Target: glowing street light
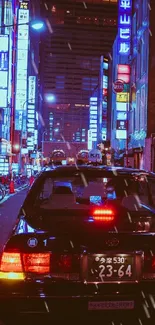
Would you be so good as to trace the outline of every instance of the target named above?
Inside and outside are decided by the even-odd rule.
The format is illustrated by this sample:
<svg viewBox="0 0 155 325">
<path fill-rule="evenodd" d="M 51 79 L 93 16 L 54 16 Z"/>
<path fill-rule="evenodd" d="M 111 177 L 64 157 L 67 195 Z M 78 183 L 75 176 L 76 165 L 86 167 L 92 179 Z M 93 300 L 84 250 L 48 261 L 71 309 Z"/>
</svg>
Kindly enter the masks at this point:
<svg viewBox="0 0 155 325">
<path fill-rule="evenodd" d="M 45 23 L 43 21 L 39 20 L 32 20 L 30 23 L 31 28 L 37 31 L 38 31 L 42 30 L 45 26 Z"/>
<path fill-rule="evenodd" d="M 19 144 L 16 144 L 12 147 L 14 147 L 14 149 L 18 151 L 20 148 Z"/>
<path fill-rule="evenodd" d="M 52 94 L 47 94 L 45 97 L 46 101 L 50 103 L 55 102 L 55 96 Z"/>
<path fill-rule="evenodd" d="M 18 26 L 23 26 L 27 25 L 31 27 L 33 29 L 37 31 L 38 31 L 42 30 L 45 26 L 45 22 L 43 20 L 39 20 L 33 19 L 31 21 L 22 23 L 17 23 L 19 22 L 12 24 L 7 25 L 5 24 L 4 26 L 0 26 L 1 27 L 6 27 L 4 28 L 8 27 L 6 28 L 10 27 L 14 27 L 15 25 Z"/>
<path fill-rule="evenodd" d="M 59 132 L 59 128 L 55 128 L 54 130 L 56 133 Z"/>
</svg>

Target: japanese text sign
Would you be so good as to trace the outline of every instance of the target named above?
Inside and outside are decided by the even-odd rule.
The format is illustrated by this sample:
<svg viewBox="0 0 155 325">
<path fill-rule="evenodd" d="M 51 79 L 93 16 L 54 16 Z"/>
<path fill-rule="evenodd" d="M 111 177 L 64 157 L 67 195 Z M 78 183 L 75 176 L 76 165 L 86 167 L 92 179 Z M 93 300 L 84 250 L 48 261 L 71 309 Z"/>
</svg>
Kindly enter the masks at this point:
<svg viewBox="0 0 155 325">
<path fill-rule="evenodd" d="M 130 53 L 130 45 L 131 31 L 131 27 L 132 9 L 132 0 L 119 0 L 119 5 L 118 24 L 118 33 L 119 37 L 118 46 L 118 54 L 121 55 L 129 55 Z"/>
</svg>

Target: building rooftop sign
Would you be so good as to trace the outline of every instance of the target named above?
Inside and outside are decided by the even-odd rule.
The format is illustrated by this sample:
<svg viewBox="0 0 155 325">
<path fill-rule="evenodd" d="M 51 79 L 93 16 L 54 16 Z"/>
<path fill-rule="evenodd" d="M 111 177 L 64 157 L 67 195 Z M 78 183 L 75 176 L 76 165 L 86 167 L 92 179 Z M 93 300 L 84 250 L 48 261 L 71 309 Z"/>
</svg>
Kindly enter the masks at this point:
<svg viewBox="0 0 155 325">
<path fill-rule="evenodd" d="M 118 23 L 118 38 L 119 36 L 118 45 L 118 54 L 121 55 L 130 55 L 130 47 L 131 31 L 131 27 L 132 9 L 132 0 L 119 0 L 119 4 Z"/>
</svg>

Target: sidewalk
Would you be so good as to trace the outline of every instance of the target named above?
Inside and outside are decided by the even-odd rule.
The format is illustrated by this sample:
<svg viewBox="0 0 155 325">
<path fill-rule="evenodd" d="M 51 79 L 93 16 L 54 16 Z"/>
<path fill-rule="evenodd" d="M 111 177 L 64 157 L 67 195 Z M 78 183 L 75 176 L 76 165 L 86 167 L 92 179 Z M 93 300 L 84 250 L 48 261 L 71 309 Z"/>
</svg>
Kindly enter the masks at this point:
<svg viewBox="0 0 155 325">
<path fill-rule="evenodd" d="M 27 188 L 28 190 L 28 184 L 23 184 L 23 185 L 16 187 L 15 188 L 15 193 L 11 194 L 10 193 L 6 194 L 2 201 L 0 201 L 0 205 L 4 203 L 6 201 L 11 197 L 15 195 L 23 190 Z"/>
<path fill-rule="evenodd" d="M 3 247 L 3 246 L 7 240 L 9 235 L 11 232 L 13 228 L 17 217 L 21 206 L 27 194 L 27 189 L 18 188 L 18 192 L 17 190 L 16 193 L 8 195 L 8 197 L 4 199 L 4 200 L 0 202 L 0 253 Z"/>
</svg>

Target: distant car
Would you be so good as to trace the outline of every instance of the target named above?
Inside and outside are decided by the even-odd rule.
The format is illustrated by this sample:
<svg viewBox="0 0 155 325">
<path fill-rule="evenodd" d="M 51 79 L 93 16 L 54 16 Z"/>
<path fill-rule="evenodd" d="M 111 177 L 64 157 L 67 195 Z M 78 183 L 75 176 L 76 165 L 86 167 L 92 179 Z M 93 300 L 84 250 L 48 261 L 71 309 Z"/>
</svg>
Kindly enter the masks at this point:
<svg viewBox="0 0 155 325">
<path fill-rule="evenodd" d="M 147 323 L 147 315 L 155 318 L 153 303 L 155 296 L 155 175 L 144 171 L 122 168 L 83 166 L 59 166 L 52 170 L 43 171 L 34 182 L 20 210 L 14 229 L 3 250 L 0 263 L 0 318 L 5 321 L 14 313 L 22 325 L 30 316 L 34 323 L 34 319 L 43 316 L 43 323 L 47 324 L 46 319 L 59 320 L 94 320 L 94 324 L 99 319 L 107 325 L 106 319 L 123 318 L 131 324 L 131 317 L 135 317 L 136 312 L 143 325 Z"/>
</svg>

